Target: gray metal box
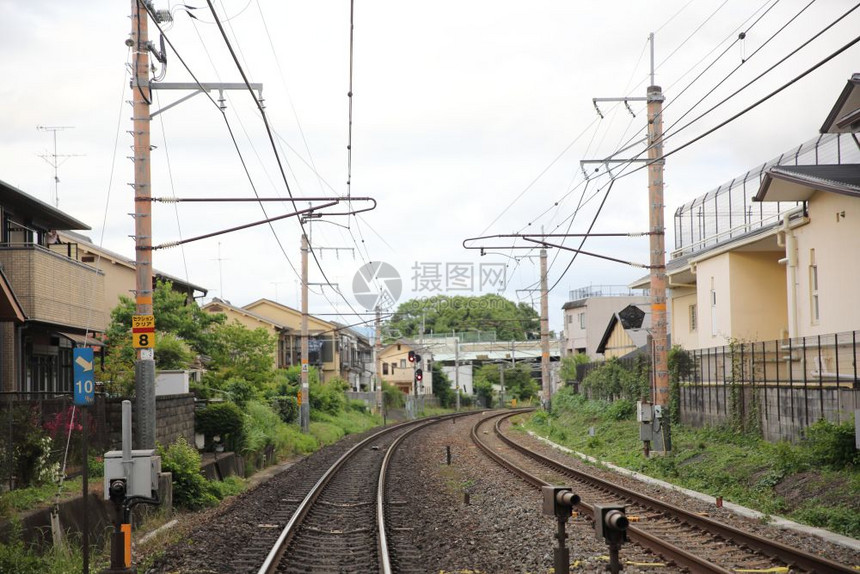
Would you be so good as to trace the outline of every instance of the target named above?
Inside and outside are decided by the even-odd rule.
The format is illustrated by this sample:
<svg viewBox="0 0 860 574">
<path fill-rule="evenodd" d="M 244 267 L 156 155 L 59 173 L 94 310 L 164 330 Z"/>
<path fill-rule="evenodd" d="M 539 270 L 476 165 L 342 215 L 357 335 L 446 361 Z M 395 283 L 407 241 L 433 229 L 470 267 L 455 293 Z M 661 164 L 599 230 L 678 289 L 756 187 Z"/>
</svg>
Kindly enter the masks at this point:
<svg viewBox="0 0 860 574">
<path fill-rule="evenodd" d="M 161 472 L 161 463 L 160 456 L 155 455 L 155 449 L 131 450 L 132 457 L 127 477 L 122 458 L 122 451 L 109 451 L 104 454 L 104 496 L 105 500 L 109 499 L 109 485 L 111 479 L 124 478 L 128 479 L 127 490 L 127 496 L 141 496 L 149 498 L 158 487 L 158 477 Z"/>
</svg>

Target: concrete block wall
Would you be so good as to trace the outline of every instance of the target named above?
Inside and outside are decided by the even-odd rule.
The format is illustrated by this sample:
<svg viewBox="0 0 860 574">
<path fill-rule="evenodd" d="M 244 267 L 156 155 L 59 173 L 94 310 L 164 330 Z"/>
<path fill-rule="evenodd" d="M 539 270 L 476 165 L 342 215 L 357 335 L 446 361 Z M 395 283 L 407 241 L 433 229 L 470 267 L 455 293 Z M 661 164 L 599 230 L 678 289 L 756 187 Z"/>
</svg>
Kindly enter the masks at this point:
<svg viewBox="0 0 860 574">
<path fill-rule="evenodd" d="M 171 444 L 183 436 L 190 445 L 194 446 L 194 395 L 188 394 L 160 396 L 156 397 L 156 442 L 166 446 Z M 106 418 L 111 449 L 121 449 L 121 407 L 122 399 L 111 399 L 106 402 Z"/>
<path fill-rule="evenodd" d="M 757 389 L 761 427 L 764 439 L 771 441 L 787 440 L 795 442 L 803 438 L 804 429 L 822 418 L 835 423 L 851 420 L 855 409 L 860 408 L 860 389 L 840 388 L 805 388 L 796 386 L 792 388 L 774 387 Z M 731 391 L 726 385 L 713 386 L 690 386 L 681 388 L 681 421 L 694 427 L 715 426 L 724 423 L 731 417 Z M 744 388 L 744 408 L 748 411 L 752 407 L 753 395 L 752 388 Z"/>
</svg>

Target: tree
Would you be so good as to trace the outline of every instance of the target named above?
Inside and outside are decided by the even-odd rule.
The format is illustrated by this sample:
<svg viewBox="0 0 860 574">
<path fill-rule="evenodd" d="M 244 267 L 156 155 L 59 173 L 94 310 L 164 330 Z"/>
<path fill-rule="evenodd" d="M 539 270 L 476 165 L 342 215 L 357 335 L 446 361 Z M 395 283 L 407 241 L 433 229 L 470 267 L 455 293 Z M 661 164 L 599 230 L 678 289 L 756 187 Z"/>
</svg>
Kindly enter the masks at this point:
<svg viewBox="0 0 860 574">
<path fill-rule="evenodd" d="M 561 377 L 565 381 L 573 381 L 577 379 L 577 370 L 578 366 L 587 364 L 590 362 L 588 356 L 583 353 L 575 353 L 577 354 L 564 356 L 562 359 L 562 364 L 560 370 Z"/>
<path fill-rule="evenodd" d="M 276 350 L 277 340 L 262 327 L 252 330 L 236 322 L 218 325 L 213 331 L 210 368 L 217 371 L 217 378 L 224 382 L 230 379 L 244 379 L 261 389 L 263 385 L 272 381 L 274 377 L 274 354 Z"/>
<path fill-rule="evenodd" d="M 434 361 L 432 364 L 432 389 L 433 395 L 437 397 L 441 406 L 446 408 L 450 406 L 454 403 L 456 395 L 454 390 L 451 386 L 451 380 L 443 370 L 440 364 Z"/>
<path fill-rule="evenodd" d="M 537 396 L 539 389 L 538 383 L 532 376 L 530 367 L 523 363 L 519 363 L 512 367 L 506 364 L 502 364 L 504 371 L 505 395 L 521 401 Z M 475 373 L 476 381 L 486 381 L 492 389 L 492 385 L 501 386 L 500 364 L 485 364 Z"/>
<path fill-rule="evenodd" d="M 211 327 L 225 322 L 226 316 L 222 314 L 215 314 L 204 311 L 194 302 L 189 302 L 184 294 L 173 289 L 170 282 L 158 281 L 153 294 L 153 314 L 155 318 L 156 328 L 160 331 L 173 334 L 185 341 L 197 354 L 209 354 L 210 346 L 212 342 Z M 109 345 L 113 347 L 115 341 L 122 341 L 124 335 L 129 334 L 131 330 L 132 316 L 136 314 L 136 302 L 129 297 L 121 296 L 119 304 L 111 311 L 111 322 L 106 333 Z M 133 349 L 131 352 L 133 362 Z"/>
<path fill-rule="evenodd" d="M 439 295 L 426 299 L 413 299 L 401 304 L 388 325 L 404 337 L 414 337 L 419 335 L 423 319 L 425 332 L 448 333 L 453 331 L 462 332 L 473 330 L 488 331 L 495 331 L 498 340 L 523 340 L 539 333 L 539 314 L 526 303 L 517 304 L 496 294 L 486 294 L 478 297 L 450 296 Z"/>
</svg>

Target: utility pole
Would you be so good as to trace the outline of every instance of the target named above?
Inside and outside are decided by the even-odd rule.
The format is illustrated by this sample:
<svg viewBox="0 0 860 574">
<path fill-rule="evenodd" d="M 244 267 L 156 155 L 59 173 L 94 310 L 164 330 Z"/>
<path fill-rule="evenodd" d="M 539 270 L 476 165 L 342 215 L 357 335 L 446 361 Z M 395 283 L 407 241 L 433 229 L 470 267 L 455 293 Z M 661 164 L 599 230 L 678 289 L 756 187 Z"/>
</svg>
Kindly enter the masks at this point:
<svg viewBox="0 0 860 574">
<path fill-rule="evenodd" d="M 376 400 L 379 413 L 383 418 L 383 425 L 385 425 L 385 419 L 384 398 L 381 374 L 381 326 L 380 309 L 378 304 L 375 309 L 375 330 L 374 355 L 376 394 Z"/>
<path fill-rule="evenodd" d="M 654 85 L 653 64 L 654 38 L 653 32 L 650 36 L 652 61 L 651 84 L 647 89 L 648 135 L 648 168 L 650 256 L 651 328 L 653 344 L 654 384 L 654 404 L 663 412 L 661 417 L 655 417 L 654 435 L 652 439 L 652 451 L 667 453 L 671 451 L 671 441 L 669 413 L 669 389 L 667 335 L 665 246 L 664 209 L 664 186 L 663 131 L 662 104 L 665 99 L 660 86 Z"/>
<path fill-rule="evenodd" d="M 153 312 L 151 194 L 150 129 L 150 105 L 152 94 L 149 83 L 149 64 L 148 15 L 143 3 L 138 0 L 132 0 L 131 36 L 130 40 L 134 55 L 132 86 L 133 104 L 134 170 L 134 197 L 136 288 L 136 315 L 152 318 Z M 136 416 L 138 449 L 153 449 L 156 445 L 155 371 L 154 350 L 151 345 L 138 347 L 135 369 Z M 153 343 L 151 335 L 146 342 Z"/>
<path fill-rule="evenodd" d="M 541 376 L 543 408 L 550 411 L 550 381 L 549 358 L 549 332 L 548 309 L 547 261 L 547 250 L 542 248 L 540 254 L 541 315 L 540 320 L 541 350 Z"/>
<path fill-rule="evenodd" d="M 459 370 L 459 338 L 455 338 L 455 377 L 456 399 L 456 409 L 458 413 L 461 407 L 460 400 Z"/>
<path fill-rule="evenodd" d="M 302 286 L 301 309 L 301 380 L 300 403 L 300 417 L 301 429 L 303 433 L 309 433 L 309 376 L 308 353 L 308 256 L 309 248 L 307 235 L 302 234 L 301 243 Z"/>
<path fill-rule="evenodd" d="M 505 381 L 504 379 L 505 364 L 503 360 L 499 365 L 500 377 L 500 387 L 499 408 L 504 408 Z"/>
</svg>

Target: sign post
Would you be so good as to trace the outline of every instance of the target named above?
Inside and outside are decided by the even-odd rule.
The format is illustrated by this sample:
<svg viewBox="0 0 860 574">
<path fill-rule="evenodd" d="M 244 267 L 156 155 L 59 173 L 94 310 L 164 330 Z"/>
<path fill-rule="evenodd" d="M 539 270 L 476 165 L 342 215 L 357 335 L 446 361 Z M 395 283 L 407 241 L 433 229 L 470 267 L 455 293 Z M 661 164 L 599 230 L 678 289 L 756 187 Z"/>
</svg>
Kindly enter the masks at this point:
<svg viewBox="0 0 860 574">
<path fill-rule="evenodd" d="M 87 501 L 88 503 L 88 407 L 94 404 L 94 354 L 92 348 L 74 348 L 73 353 L 74 391 L 74 405 L 81 407 L 82 439 L 82 488 L 83 510 L 82 531 L 83 561 L 83 574 L 89 574 L 89 527 Z"/>
</svg>

